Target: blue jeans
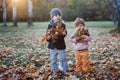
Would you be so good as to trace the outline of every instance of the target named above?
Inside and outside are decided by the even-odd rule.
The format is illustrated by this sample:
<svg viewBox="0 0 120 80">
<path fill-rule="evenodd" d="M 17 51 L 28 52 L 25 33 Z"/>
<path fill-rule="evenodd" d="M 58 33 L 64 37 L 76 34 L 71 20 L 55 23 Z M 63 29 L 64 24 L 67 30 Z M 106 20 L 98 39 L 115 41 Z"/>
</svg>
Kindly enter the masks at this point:
<svg viewBox="0 0 120 80">
<path fill-rule="evenodd" d="M 51 68 L 53 72 L 57 70 L 58 70 L 57 57 L 59 55 L 60 64 L 64 72 L 66 72 L 68 69 L 66 57 L 65 50 L 61 50 L 51 49 L 50 52 L 50 58 Z"/>
</svg>

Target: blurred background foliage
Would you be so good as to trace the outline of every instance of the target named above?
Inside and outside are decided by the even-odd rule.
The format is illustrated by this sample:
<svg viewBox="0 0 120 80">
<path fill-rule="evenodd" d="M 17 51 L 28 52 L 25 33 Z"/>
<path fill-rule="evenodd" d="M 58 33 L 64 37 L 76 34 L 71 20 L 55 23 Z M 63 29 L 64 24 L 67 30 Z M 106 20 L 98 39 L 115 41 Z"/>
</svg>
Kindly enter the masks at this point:
<svg viewBox="0 0 120 80">
<path fill-rule="evenodd" d="M 50 17 L 49 13 L 52 8 L 56 7 L 61 9 L 63 13 L 63 19 L 67 21 L 72 21 L 77 17 L 81 17 L 88 21 L 109 20 L 111 20 L 111 15 L 108 0 L 33 0 L 33 21 L 47 21 L 51 18 Z M 27 21 L 28 13 L 28 0 L 17 0 L 16 4 L 17 10 L 17 20 L 20 21 Z M 6 0 L 7 12 L 7 21 L 12 21 L 12 0 Z M 0 10 L 0 15 L 1 19 L 0 17 L 0 22 L 2 22 L 2 9 L 1 9 Z M 1 7 L 2 6 L 2 2 L 0 2 L 0 9 Z M 112 11 L 112 8 L 111 9 Z"/>
</svg>

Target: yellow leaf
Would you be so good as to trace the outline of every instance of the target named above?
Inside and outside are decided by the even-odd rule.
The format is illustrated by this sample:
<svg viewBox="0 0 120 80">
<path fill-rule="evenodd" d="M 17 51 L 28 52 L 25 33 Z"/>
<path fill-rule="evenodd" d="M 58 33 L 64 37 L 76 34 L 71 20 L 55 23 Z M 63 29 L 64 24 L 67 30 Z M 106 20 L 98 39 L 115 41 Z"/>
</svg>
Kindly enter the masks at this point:
<svg viewBox="0 0 120 80">
<path fill-rule="evenodd" d="M 39 78 L 39 72 L 35 72 L 34 74 L 33 72 L 33 77 L 35 78 Z"/>
<path fill-rule="evenodd" d="M 46 41 L 46 37 L 47 36 L 43 35 L 41 41 L 43 41 L 41 42 Z"/>
<path fill-rule="evenodd" d="M 87 77 L 85 77 L 85 80 L 91 80 Z"/>
</svg>

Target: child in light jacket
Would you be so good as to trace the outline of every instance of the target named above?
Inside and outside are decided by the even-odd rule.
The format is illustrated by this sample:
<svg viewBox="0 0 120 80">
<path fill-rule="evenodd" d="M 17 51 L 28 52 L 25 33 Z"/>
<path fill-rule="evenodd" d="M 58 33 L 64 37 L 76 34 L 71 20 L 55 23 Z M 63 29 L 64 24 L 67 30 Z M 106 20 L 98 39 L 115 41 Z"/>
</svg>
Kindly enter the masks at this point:
<svg viewBox="0 0 120 80">
<path fill-rule="evenodd" d="M 80 71 L 91 72 L 92 72 L 92 69 L 90 65 L 89 56 L 89 49 L 88 51 L 89 44 L 88 43 L 91 39 L 91 37 L 88 30 L 85 26 L 85 21 L 81 18 L 76 18 L 74 22 L 75 30 L 70 39 L 71 42 L 74 43 L 75 57 L 76 62 L 75 67 L 76 65 L 76 70 Z"/>
</svg>

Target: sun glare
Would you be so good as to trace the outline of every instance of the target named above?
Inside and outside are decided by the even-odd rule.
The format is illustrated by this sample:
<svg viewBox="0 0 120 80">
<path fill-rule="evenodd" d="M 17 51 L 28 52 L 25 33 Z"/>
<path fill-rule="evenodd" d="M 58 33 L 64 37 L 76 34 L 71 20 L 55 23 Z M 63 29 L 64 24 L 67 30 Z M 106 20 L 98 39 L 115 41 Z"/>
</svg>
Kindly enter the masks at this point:
<svg viewBox="0 0 120 80">
<path fill-rule="evenodd" d="M 19 0 L 13 0 L 17 3 Z"/>
</svg>

